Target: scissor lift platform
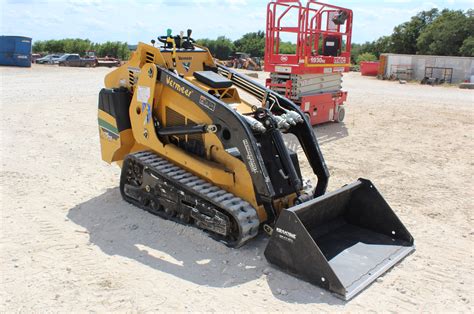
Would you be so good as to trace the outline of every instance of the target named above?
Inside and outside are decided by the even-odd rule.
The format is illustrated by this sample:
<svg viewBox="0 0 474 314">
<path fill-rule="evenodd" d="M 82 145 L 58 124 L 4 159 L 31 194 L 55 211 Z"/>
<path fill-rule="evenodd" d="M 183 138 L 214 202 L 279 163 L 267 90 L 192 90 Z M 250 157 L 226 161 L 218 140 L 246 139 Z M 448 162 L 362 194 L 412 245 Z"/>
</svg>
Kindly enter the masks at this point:
<svg viewBox="0 0 474 314">
<path fill-rule="evenodd" d="M 347 98 L 347 92 L 342 91 L 342 73 L 349 71 L 350 63 L 350 52 L 353 14 L 351 10 L 344 8 L 315 1 L 310 1 L 304 6 L 298 0 L 276 0 L 269 3 L 267 10 L 266 44 L 265 55 L 265 71 L 270 72 L 272 77 L 266 81 L 266 86 L 290 99 L 301 107 L 313 125 L 331 121 L 342 122 L 345 116 L 344 103 Z M 294 54 L 281 53 L 280 44 L 288 35 L 296 39 L 296 49 Z"/>
</svg>

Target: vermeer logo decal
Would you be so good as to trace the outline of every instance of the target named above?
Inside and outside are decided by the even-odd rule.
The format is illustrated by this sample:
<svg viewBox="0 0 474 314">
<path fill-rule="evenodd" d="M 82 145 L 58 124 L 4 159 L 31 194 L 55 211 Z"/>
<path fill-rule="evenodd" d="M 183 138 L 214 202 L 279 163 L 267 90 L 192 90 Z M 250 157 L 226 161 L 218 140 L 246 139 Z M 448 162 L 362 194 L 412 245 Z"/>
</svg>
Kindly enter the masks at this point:
<svg viewBox="0 0 474 314">
<path fill-rule="evenodd" d="M 192 95 L 193 91 L 180 84 L 174 80 L 169 76 L 167 76 L 166 79 L 166 84 L 178 92 L 188 97 L 189 97 Z"/>
<path fill-rule="evenodd" d="M 189 73 L 190 65 L 191 67 L 191 62 L 182 62 L 183 67 L 187 73 L 188 71 Z"/>
</svg>

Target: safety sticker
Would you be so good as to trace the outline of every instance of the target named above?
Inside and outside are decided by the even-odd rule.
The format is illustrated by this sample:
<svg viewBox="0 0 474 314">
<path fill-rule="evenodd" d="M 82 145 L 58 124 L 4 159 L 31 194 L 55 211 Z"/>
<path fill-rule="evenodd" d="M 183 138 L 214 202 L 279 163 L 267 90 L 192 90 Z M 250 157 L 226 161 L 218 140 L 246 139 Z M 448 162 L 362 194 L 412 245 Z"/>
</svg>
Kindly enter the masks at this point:
<svg viewBox="0 0 474 314">
<path fill-rule="evenodd" d="M 151 105 L 145 102 L 143 102 L 142 105 L 142 112 L 146 112 L 146 115 L 144 121 L 144 125 L 148 124 L 151 121 L 152 115 Z"/>
<path fill-rule="evenodd" d="M 150 88 L 145 86 L 138 86 L 137 93 L 137 100 L 142 103 L 147 103 L 150 97 Z"/>
<path fill-rule="evenodd" d="M 203 106 L 212 111 L 215 111 L 216 105 L 215 103 L 206 97 L 204 96 L 200 96 L 199 104 Z"/>
<path fill-rule="evenodd" d="M 275 66 L 275 71 L 281 73 L 291 73 L 291 67 L 277 66 Z"/>
</svg>

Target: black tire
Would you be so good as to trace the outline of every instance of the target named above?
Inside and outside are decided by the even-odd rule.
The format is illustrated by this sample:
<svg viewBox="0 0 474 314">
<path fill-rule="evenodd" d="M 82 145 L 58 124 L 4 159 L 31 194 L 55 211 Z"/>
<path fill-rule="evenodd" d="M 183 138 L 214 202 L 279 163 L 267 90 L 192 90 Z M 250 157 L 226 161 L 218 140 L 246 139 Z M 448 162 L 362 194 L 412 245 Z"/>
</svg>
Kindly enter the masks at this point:
<svg viewBox="0 0 474 314">
<path fill-rule="evenodd" d="M 337 115 L 336 122 L 339 123 L 343 122 L 345 117 L 345 111 L 344 107 L 339 107 Z"/>
</svg>

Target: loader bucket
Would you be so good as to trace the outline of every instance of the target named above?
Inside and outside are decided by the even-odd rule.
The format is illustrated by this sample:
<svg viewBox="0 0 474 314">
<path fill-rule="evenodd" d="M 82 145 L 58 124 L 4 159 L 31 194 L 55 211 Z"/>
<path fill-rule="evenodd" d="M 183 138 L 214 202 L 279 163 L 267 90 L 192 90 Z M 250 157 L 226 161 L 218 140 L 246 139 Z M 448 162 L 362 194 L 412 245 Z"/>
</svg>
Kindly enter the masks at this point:
<svg viewBox="0 0 474 314">
<path fill-rule="evenodd" d="M 372 183 L 364 178 L 359 180 L 338 190 L 282 211 L 278 219 L 265 252 L 267 260 L 287 272 L 333 292 L 348 301 L 377 278 L 414 250 L 414 240 L 410 234 Z"/>
</svg>

